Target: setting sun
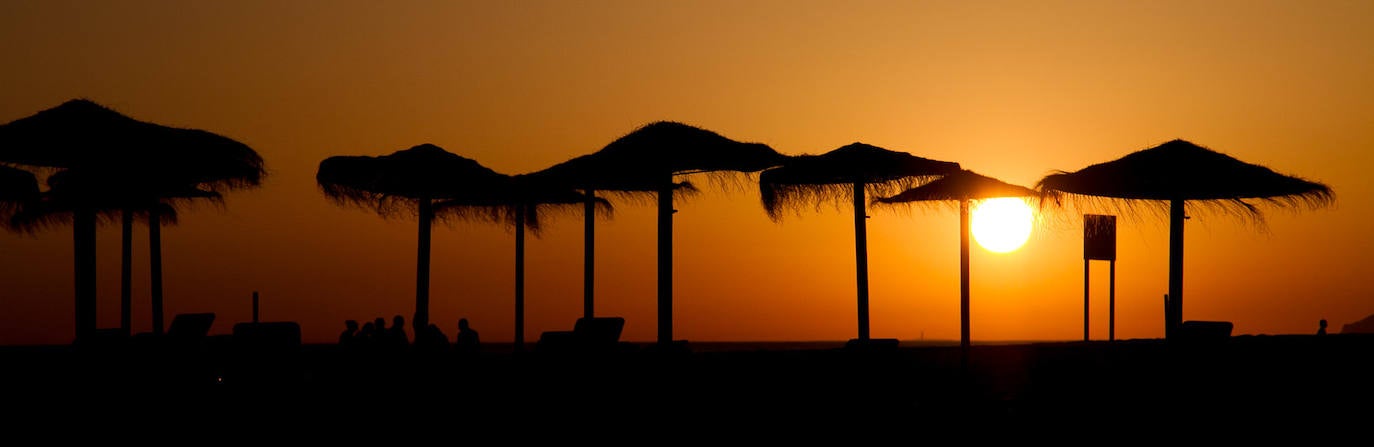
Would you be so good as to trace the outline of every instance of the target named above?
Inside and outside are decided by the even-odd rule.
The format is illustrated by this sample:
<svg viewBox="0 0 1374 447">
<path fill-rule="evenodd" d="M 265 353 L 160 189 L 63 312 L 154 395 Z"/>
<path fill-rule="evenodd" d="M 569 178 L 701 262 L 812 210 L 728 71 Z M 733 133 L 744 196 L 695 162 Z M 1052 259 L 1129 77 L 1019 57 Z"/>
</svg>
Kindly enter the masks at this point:
<svg viewBox="0 0 1374 447">
<path fill-rule="evenodd" d="M 1018 249 L 1027 241 L 1032 227 L 1032 209 L 1020 198 L 995 198 L 983 201 L 974 207 L 971 217 L 971 231 L 978 244 L 990 251 L 1001 253 L 1009 252 Z"/>
</svg>

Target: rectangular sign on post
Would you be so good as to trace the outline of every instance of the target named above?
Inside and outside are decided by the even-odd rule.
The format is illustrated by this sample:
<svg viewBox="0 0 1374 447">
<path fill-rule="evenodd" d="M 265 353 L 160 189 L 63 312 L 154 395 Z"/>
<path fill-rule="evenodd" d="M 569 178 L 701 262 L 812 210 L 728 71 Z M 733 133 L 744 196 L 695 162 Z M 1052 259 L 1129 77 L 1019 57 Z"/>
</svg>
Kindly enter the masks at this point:
<svg viewBox="0 0 1374 447">
<path fill-rule="evenodd" d="M 1103 260 L 1114 261 L 1116 257 L 1116 216 L 1110 215 L 1104 215 L 1084 214 L 1084 260 Z"/>
</svg>

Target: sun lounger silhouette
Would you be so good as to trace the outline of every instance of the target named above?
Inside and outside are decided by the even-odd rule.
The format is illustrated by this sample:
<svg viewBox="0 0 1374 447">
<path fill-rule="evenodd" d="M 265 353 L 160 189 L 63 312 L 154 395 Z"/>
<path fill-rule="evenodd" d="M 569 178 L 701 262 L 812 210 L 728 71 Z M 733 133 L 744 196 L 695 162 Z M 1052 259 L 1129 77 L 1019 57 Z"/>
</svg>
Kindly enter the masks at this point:
<svg viewBox="0 0 1374 447">
<path fill-rule="evenodd" d="M 1206 321 L 1191 320 L 1183 322 L 1180 326 L 1180 339 L 1186 342 L 1197 342 L 1201 343 L 1212 342 L 1219 342 L 1224 341 L 1230 338 L 1233 328 L 1233 323 L 1226 321 Z"/>
<path fill-rule="evenodd" d="M 550 353 L 588 352 L 597 353 L 603 353 L 616 352 L 625 348 L 625 344 L 619 341 L 624 325 L 624 317 L 600 317 L 586 318 L 578 318 L 572 331 L 547 331 L 542 333 L 536 345 L 536 351 Z"/>
</svg>

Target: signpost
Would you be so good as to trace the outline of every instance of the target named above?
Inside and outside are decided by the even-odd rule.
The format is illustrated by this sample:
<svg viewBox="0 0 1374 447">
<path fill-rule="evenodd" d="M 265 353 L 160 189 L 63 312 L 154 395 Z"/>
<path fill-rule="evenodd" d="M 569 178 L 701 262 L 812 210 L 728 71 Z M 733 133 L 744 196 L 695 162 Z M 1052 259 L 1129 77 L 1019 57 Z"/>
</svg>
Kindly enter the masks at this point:
<svg viewBox="0 0 1374 447">
<path fill-rule="evenodd" d="M 1109 285 L 1109 340 L 1114 340 L 1114 312 L 1116 241 L 1116 216 L 1110 215 L 1104 215 L 1084 214 L 1084 341 L 1089 340 L 1089 266 L 1091 260 L 1105 260 L 1110 262 Z"/>
</svg>

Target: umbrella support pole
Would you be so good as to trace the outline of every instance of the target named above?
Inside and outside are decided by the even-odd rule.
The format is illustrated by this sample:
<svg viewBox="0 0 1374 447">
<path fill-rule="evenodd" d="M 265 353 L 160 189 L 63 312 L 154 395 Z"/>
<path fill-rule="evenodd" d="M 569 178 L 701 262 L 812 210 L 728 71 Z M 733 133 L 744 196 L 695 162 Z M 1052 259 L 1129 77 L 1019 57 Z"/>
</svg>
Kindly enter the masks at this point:
<svg viewBox="0 0 1374 447">
<path fill-rule="evenodd" d="M 966 370 L 971 345 L 970 328 L 970 281 L 969 275 L 970 255 L 970 223 L 969 200 L 962 200 L 960 204 L 960 231 L 961 235 L 960 260 L 961 281 L 960 285 L 961 295 L 961 342 L 962 362 Z"/>
<path fill-rule="evenodd" d="M 524 266 L 525 236 L 524 231 L 525 221 L 525 205 L 519 205 L 516 210 L 515 247 L 516 252 L 515 257 L 515 320 L 514 351 L 519 352 L 523 351 L 524 339 Z"/>
<path fill-rule="evenodd" d="M 419 199 L 419 218 L 417 256 L 416 309 L 413 319 L 413 326 L 417 332 L 422 328 L 426 328 L 429 321 L 428 305 L 429 301 L 430 253 L 433 212 L 433 202 L 427 197 Z"/>
<path fill-rule="evenodd" d="M 1186 218 L 1184 200 L 1172 200 L 1170 210 L 1169 265 L 1169 281 L 1168 285 L 1169 307 L 1166 317 L 1166 339 L 1176 337 L 1182 322 L 1183 298 L 1182 286 L 1183 282 L 1183 258 L 1184 224 Z"/>
<path fill-rule="evenodd" d="M 156 205 L 148 211 L 150 268 L 151 282 L 151 300 L 154 335 L 163 335 L 165 330 L 164 319 L 164 307 L 160 227 L 160 218 Z"/>
<path fill-rule="evenodd" d="M 75 282 L 75 314 L 76 342 L 80 343 L 88 340 L 96 331 L 96 216 L 93 209 L 80 209 L 75 212 L 73 230 L 74 236 Z"/>
<path fill-rule="evenodd" d="M 866 213 L 864 183 L 856 181 L 853 185 L 853 195 L 855 238 L 858 327 L 858 340 L 865 341 L 870 339 L 869 299 L 866 239 Z"/>
<path fill-rule="evenodd" d="M 584 206 L 584 302 L 583 317 L 589 319 L 594 317 L 594 281 L 595 215 L 595 207 L 596 201 L 595 190 L 587 189 L 585 192 L 587 197 Z"/>
<path fill-rule="evenodd" d="M 658 303 L 657 340 L 660 345 L 666 347 L 671 345 L 673 341 L 672 263 L 673 253 L 672 235 L 673 213 L 673 193 L 674 185 L 670 176 L 666 184 L 658 192 L 658 233 L 657 237 L 658 265 Z"/>
<path fill-rule="evenodd" d="M 120 331 L 125 336 L 131 335 L 132 290 L 131 286 L 132 276 L 132 247 L 134 216 L 131 210 L 126 209 L 121 212 L 121 278 L 120 301 Z"/>
</svg>

